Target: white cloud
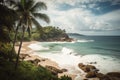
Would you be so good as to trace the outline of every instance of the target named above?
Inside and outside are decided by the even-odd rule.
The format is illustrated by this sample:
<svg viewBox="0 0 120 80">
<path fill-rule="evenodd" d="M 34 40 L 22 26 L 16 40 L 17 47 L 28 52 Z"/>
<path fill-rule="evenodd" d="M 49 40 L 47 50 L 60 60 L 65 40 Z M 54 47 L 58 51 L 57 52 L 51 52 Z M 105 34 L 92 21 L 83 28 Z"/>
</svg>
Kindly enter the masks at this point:
<svg viewBox="0 0 120 80">
<path fill-rule="evenodd" d="M 104 30 L 102 31 L 107 30 L 112 30 L 119 29 L 119 27 L 120 23 L 116 23 L 116 24 L 112 22 L 120 21 L 120 16 L 119 18 L 120 10 L 114 11 L 107 14 L 106 14 L 99 16 L 95 16 L 91 11 L 81 8 L 72 8 L 68 10 L 64 11 L 62 11 L 58 10 L 58 4 L 65 3 L 72 5 L 75 5 L 76 2 L 86 3 L 92 1 L 112 1 L 110 0 L 39 0 L 37 1 L 42 1 L 46 3 L 48 7 L 48 10 L 44 12 L 46 12 L 49 17 L 50 15 L 51 22 L 52 23 L 48 24 L 54 26 L 59 27 L 66 30 L 68 32 L 78 32 L 78 33 L 82 31 L 91 31 Z M 96 5 L 94 4 L 92 5 L 90 5 L 90 7 L 94 7 Z M 47 24 L 42 24 L 45 25 Z"/>
</svg>

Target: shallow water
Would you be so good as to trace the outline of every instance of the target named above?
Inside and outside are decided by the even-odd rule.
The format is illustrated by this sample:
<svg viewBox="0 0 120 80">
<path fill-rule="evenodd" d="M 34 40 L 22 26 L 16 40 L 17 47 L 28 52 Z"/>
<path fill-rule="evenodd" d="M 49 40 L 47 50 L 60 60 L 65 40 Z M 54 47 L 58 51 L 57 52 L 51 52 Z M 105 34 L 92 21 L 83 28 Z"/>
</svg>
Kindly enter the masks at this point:
<svg viewBox="0 0 120 80">
<path fill-rule="evenodd" d="M 113 71 L 120 71 L 120 67 L 119 69 L 120 63 L 120 37 L 115 37 L 109 36 L 103 37 L 105 36 L 73 36 L 76 40 L 77 41 L 69 42 L 42 42 L 35 44 L 31 44 L 29 47 L 33 49 L 37 54 L 43 57 L 49 58 L 54 61 L 56 61 L 59 65 L 59 66 L 63 68 L 67 68 L 68 69 L 70 73 L 74 73 L 77 74 L 82 73 L 80 69 L 78 67 L 78 63 L 90 64 L 88 63 L 92 62 L 96 62 L 97 63 L 92 65 L 96 66 L 99 70 L 100 68 L 100 72 L 105 73 Z"/>
</svg>

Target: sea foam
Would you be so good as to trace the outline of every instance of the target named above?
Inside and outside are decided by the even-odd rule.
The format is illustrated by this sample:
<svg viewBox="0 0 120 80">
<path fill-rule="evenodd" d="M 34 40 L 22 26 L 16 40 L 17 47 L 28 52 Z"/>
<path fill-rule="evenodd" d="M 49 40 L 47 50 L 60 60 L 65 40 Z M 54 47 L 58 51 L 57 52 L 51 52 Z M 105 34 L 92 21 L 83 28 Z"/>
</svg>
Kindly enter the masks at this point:
<svg viewBox="0 0 120 80">
<path fill-rule="evenodd" d="M 94 40 L 90 40 L 82 39 L 81 40 L 77 40 L 77 42 L 94 42 Z"/>
<path fill-rule="evenodd" d="M 92 62 L 96 62 L 96 64 L 91 64 L 93 65 L 101 71 L 99 72 L 105 73 L 109 72 L 113 72 L 120 71 L 119 65 L 120 67 L 120 61 L 117 59 L 113 57 L 101 55 L 96 54 L 86 55 L 80 55 L 80 52 L 79 55 L 75 55 L 78 53 L 74 53 L 76 52 L 72 49 L 66 48 L 68 47 L 63 47 L 60 51 L 53 54 L 52 52 L 36 52 L 39 56 L 51 59 L 51 60 L 56 61 L 61 68 L 65 68 L 68 69 L 69 72 L 74 74 L 78 74 L 82 73 L 81 69 L 78 66 L 79 63 L 90 64 Z M 32 45 L 28 46 L 34 50 L 47 50 L 50 48 L 48 47 L 44 47 L 37 44 L 30 44 Z"/>
<path fill-rule="evenodd" d="M 38 44 L 29 44 L 31 45 L 27 46 L 33 50 L 49 50 L 49 47 L 44 47 Z"/>
</svg>

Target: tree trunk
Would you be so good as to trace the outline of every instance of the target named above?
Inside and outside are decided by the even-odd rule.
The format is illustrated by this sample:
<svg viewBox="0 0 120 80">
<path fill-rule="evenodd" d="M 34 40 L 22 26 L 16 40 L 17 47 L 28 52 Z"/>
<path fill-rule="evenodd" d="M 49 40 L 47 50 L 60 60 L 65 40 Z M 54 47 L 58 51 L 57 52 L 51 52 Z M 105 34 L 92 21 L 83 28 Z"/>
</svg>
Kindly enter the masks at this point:
<svg viewBox="0 0 120 80">
<path fill-rule="evenodd" d="M 23 32 L 22 36 L 19 47 L 18 54 L 16 59 L 15 70 L 17 69 L 19 61 L 19 57 L 22 45 L 23 39 L 24 39 L 25 27 L 23 25 Z"/>
<path fill-rule="evenodd" d="M 14 49 L 15 44 L 18 32 L 18 25 L 15 32 L 15 35 L 12 48 L 10 54 L 9 62 L 10 61 L 12 61 L 12 53 Z"/>
</svg>

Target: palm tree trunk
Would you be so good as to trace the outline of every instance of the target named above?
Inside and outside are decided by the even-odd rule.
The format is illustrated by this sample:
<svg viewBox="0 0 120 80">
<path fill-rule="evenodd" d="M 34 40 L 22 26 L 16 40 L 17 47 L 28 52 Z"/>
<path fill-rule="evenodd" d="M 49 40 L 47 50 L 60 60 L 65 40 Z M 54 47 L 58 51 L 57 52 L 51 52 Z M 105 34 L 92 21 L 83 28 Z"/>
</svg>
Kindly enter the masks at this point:
<svg viewBox="0 0 120 80">
<path fill-rule="evenodd" d="M 12 61 L 12 53 L 14 49 L 15 44 L 18 32 L 18 25 L 15 32 L 15 35 L 12 48 L 10 54 L 9 62 L 10 61 Z"/>
<path fill-rule="evenodd" d="M 17 69 L 19 61 L 19 57 L 22 45 L 23 39 L 24 39 L 25 27 L 23 25 L 23 32 L 22 36 L 19 47 L 18 54 L 16 60 L 15 67 L 15 71 Z"/>
</svg>

